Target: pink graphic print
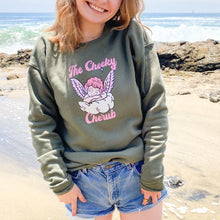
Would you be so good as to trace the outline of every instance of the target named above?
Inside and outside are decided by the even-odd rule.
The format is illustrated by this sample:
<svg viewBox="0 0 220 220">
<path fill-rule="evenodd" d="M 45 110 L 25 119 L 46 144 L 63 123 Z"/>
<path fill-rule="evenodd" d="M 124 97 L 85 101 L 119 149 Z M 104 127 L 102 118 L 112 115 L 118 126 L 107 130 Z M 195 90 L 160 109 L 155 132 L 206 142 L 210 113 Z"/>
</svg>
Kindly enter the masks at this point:
<svg viewBox="0 0 220 220">
<path fill-rule="evenodd" d="M 83 100 L 79 102 L 79 105 L 82 111 L 84 111 L 88 113 L 86 117 L 87 119 L 86 121 L 89 125 L 89 115 L 95 115 L 101 113 L 105 113 L 107 112 L 114 107 L 114 98 L 111 92 L 114 86 L 114 70 L 111 70 L 104 81 L 104 85 L 101 79 L 97 77 L 95 77 L 88 79 L 84 86 L 82 85 L 80 81 L 74 78 L 70 79 L 76 94 Z M 99 122 L 99 119 L 101 120 L 101 117 L 97 119 Z M 97 120 L 93 118 L 92 120 Z"/>
</svg>

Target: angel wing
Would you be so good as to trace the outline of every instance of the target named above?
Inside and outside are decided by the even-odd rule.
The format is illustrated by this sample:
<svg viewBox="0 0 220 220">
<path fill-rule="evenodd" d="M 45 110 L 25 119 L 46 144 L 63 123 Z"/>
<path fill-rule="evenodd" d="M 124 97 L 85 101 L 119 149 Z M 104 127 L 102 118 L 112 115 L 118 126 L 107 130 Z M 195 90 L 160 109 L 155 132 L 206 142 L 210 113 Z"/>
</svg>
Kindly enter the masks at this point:
<svg viewBox="0 0 220 220">
<path fill-rule="evenodd" d="M 107 76 L 104 82 L 104 90 L 103 90 L 106 94 L 109 93 L 110 93 L 114 86 L 114 72 L 115 74 L 114 70 L 111 70 Z"/>
<path fill-rule="evenodd" d="M 85 89 L 81 83 L 76 79 L 71 79 L 71 82 L 75 91 L 79 97 L 83 99 L 87 93 Z"/>
</svg>

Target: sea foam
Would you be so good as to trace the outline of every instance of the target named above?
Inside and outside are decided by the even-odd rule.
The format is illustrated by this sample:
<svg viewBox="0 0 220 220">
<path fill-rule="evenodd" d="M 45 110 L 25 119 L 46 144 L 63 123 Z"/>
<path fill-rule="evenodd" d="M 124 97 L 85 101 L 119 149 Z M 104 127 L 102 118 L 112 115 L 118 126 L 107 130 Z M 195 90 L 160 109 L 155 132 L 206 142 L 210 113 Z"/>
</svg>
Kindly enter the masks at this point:
<svg viewBox="0 0 220 220">
<path fill-rule="evenodd" d="M 159 13 L 144 13 L 141 18 L 142 22 L 151 29 L 153 34 L 150 33 L 150 35 L 154 41 L 159 42 L 164 42 L 187 41 L 193 42 L 198 41 L 204 41 L 210 38 L 216 40 L 220 40 L 220 13 L 212 14 L 206 14 L 188 13 L 184 14 L 178 13 L 165 13 L 167 14 Z M 36 41 L 39 36 L 43 33 L 43 29 L 48 28 L 53 22 L 56 16 L 52 13 L 0 13 L 0 52 L 4 52 L 10 54 L 15 53 L 20 49 L 33 48 Z"/>
<path fill-rule="evenodd" d="M 199 41 L 204 41 L 210 38 L 216 40 L 220 40 L 220 27 L 208 27 L 198 26 L 190 25 L 192 26 L 187 26 L 184 24 L 179 25 L 181 26 L 175 27 L 162 27 L 157 25 L 152 27 L 151 26 L 152 34 L 151 36 L 154 41 L 161 42 L 167 42 L 184 41 L 188 41 L 192 42 Z"/>
</svg>

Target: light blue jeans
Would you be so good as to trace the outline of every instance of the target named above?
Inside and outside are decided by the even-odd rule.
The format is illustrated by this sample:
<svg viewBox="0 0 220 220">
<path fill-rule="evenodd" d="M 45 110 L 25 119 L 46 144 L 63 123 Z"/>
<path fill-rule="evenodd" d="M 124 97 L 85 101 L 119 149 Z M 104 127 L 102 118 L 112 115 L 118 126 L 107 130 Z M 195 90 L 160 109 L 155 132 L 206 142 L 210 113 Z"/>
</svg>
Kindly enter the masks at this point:
<svg viewBox="0 0 220 220">
<path fill-rule="evenodd" d="M 120 212 L 125 213 L 130 213 L 150 209 L 156 205 L 167 196 L 167 191 L 165 187 L 161 193 L 161 197 L 156 204 L 153 204 L 151 200 L 149 201 L 147 205 L 142 205 L 143 199 L 143 194 L 141 194 L 140 181 L 140 177 L 142 162 L 138 162 L 134 164 L 128 164 L 116 162 L 109 162 L 105 164 L 98 165 L 90 169 L 85 169 L 74 172 L 72 175 L 73 180 L 81 190 L 88 202 L 84 203 L 79 200 L 77 202 L 77 216 L 83 218 L 92 218 L 100 216 L 107 215 L 113 212 L 116 206 Z M 66 205 L 68 214 L 67 215 L 71 218 L 71 204 Z"/>
</svg>

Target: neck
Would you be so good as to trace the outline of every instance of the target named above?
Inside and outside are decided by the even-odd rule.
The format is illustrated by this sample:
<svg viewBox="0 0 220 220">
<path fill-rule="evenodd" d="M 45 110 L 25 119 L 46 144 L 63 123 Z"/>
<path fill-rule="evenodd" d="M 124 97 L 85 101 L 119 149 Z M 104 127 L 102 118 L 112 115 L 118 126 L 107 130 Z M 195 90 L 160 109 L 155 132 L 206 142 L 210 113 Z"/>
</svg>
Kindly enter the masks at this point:
<svg viewBox="0 0 220 220">
<path fill-rule="evenodd" d="M 102 35 L 104 28 L 105 24 L 93 24 L 84 22 L 80 24 L 82 33 L 83 33 L 83 38 L 81 42 L 83 43 L 88 42 L 94 40 L 98 38 Z"/>
</svg>

